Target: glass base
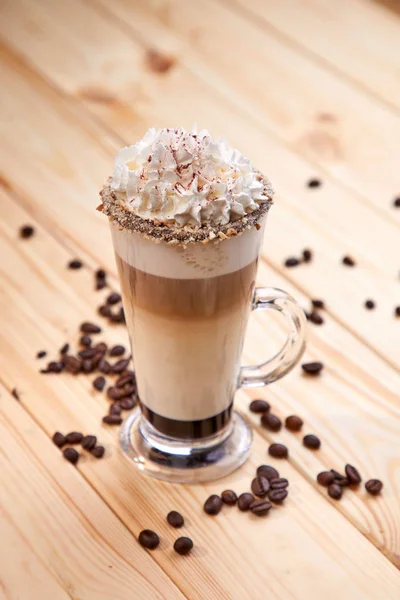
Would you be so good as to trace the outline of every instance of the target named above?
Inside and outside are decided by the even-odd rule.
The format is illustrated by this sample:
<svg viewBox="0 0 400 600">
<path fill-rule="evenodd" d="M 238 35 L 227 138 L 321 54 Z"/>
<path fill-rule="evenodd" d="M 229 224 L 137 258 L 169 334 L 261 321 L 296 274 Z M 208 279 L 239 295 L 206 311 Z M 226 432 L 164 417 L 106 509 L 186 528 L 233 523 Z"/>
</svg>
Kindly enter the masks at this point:
<svg viewBox="0 0 400 600">
<path fill-rule="evenodd" d="M 231 420 L 228 426 L 218 434 L 198 440 L 189 441 L 168 437 L 160 433 L 143 417 L 139 407 L 123 423 L 120 434 L 120 442 L 123 452 L 136 468 L 145 474 L 165 481 L 181 483 L 195 483 L 209 481 L 221 478 L 235 470 L 244 463 L 249 454 L 252 441 L 252 429 L 238 413 L 233 412 Z"/>
</svg>

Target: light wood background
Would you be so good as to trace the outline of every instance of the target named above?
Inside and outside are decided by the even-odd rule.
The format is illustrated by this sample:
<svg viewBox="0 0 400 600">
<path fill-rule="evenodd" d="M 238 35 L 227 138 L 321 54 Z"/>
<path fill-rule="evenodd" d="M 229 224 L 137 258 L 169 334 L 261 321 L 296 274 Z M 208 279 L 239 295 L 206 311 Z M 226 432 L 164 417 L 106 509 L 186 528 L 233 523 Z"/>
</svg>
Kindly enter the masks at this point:
<svg viewBox="0 0 400 600">
<path fill-rule="evenodd" d="M 394 306 L 400 305 L 400 211 L 391 204 L 400 193 L 400 19 L 395 2 L 374 3 L 368 0 L 110 0 L 1 0 L 0 5 L 0 123 L 1 127 L 0 174 L 0 373 L 1 469 L 0 598 L 10 600 L 296 599 L 398 600 L 400 585 L 400 320 L 393 317 Z M 93 291 L 93 270 L 104 266 L 117 289 L 116 271 L 106 219 L 94 210 L 101 185 L 112 169 L 112 157 L 118 148 L 138 140 L 149 126 L 191 126 L 193 122 L 229 139 L 272 179 L 278 195 L 269 219 L 258 282 L 288 289 L 305 308 L 315 296 L 326 300 L 325 325 L 310 327 L 306 358 L 325 362 L 322 378 L 303 378 L 300 367 L 265 391 L 237 394 L 237 407 L 254 423 L 255 439 L 251 458 L 239 471 L 219 482 L 197 486 L 169 485 L 141 477 L 118 452 L 116 431 L 100 425 L 108 402 L 91 388 L 90 377 L 40 376 L 36 352 L 43 348 L 53 355 L 66 340 L 76 341 L 77 325 L 84 319 L 99 320 L 95 309 L 106 293 Z M 292 484 L 287 504 L 263 521 L 229 508 L 213 519 L 201 513 L 207 495 L 228 488 L 246 492 L 257 464 L 268 462 L 266 447 L 274 439 L 290 447 L 290 459 L 278 466 Z M 347 461 L 359 467 L 365 479 L 379 476 L 386 486 L 380 498 L 368 497 L 362 487 L 334 503 L 315 482 L 316 473 L 326 468 L 342 469 Z M 299 434 L 265 432 L 247 409 L 250 398 L 266 397 L 280 416 L 301 414 L 306 430 L 322 437 L 322 449 L 314 454 L 303 447 Z M 65 462 L 50 439 L 55 430 L 95 432 L 107 448 L 103 461 L 81 460 L 77 468 Z M 251 320 L 244 361 L 257 362 L 284 338 L 283 324 L 263 315 Z M 182 511 L 196 548 L 189 557 L 178 557 L 171 548 L 177 533 L 164 522 L 168 510 Z M 148 554 L 135 541 L 140 529 L 151 527 L 161 533 L 162 543 L 156 551 Z M 145 55 L 150 48 L 173 58 L 174 65 L 167 73 L 152 72 Z M 282 267 L 286 256 L 299 254 L 305 246 L 314 250 L 314 262 L 291 270 Z M 124 327 L 106 327 L 107 341 L 128 343 Z M 37 234 L 29 240 L 18 240 L 18 228 L 27 222 L 35 226 Z M 66 263 L 77 256 L 86 266 L 78 272 L 66 269 Z M 340 264 L 344 253 L 356 258 L 357 268 L 347 269 Z M 310 191 L 305 184 L 310 177 L 322 178 L 323 186 Z M 377 310 L 369 312 L 362 306 L 367 297 L 376 300 Z M 10 393 L 15 387 L 20 393 L 19 403 Z"/>
</svg>

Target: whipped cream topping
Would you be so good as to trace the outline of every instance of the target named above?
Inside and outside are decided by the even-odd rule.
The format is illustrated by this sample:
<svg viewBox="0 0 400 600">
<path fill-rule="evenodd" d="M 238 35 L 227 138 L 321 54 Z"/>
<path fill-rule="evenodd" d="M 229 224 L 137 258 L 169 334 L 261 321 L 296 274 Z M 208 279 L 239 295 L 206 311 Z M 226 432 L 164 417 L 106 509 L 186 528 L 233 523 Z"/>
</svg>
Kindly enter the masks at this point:
<svg viewBox="0 0 400 600">
<path fill-rule="evenodd" d="M 114 170 L 110 186 L 116 193 L 119 200 L 130 210 L 139 217 L 157 222 L 185 226 L 200 226 L 207 223 L 214 224 L 227 224 L 257 210 L 261 204 L 271 201 L 273 193 L 268 181 L 252 166 L 251 162 L 238 151 L 229 147 L 225 140 L 221 139 L 214 141 L 206 130 L 187 132 L 183 129 L 164 129 L 156 130 L 151 128 L 137 144 L 122 149 L 116 156 Z"/>
</svg>

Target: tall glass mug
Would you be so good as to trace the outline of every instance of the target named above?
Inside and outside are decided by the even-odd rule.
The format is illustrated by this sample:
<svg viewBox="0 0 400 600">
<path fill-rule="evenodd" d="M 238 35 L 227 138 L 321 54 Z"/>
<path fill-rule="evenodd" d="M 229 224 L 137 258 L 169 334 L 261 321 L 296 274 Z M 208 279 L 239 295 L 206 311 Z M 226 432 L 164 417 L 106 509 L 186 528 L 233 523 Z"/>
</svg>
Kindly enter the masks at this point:
<svg viewBox="0 0 400 600">
<path fill-rule="evenodd" d="M 284 376 L 297 362 L 303 353 L 305 342 L 305 320 L 303 311 L 289 295 L 282 290 L 270 288 L 255 288 L 257 265 L 266 219 L 265 214 L 256 225 L 228 239 L 172 245 L 164 241 L 158 242 L 123 227 L 110 217 L 112 235 L 121 284 L 126 320 L 131 342 L 138 391 L 139 405 L 123 424 L 120 438 L 123 451 L 142 472 L 158 478 L 178 482 L 197 482 L 219 478 L 240 466 L 248 456 L 252 440 L 251 428 L 233 408 L 234 395 L 238 388 L 264 386 Z M 248 319 L 252 310 L 272 310 L 282 312 L 288 321 L 289 333 L 283 348 L 272 358 L 255 366 L 241 366 L 240 361 Z"/>
</svg>

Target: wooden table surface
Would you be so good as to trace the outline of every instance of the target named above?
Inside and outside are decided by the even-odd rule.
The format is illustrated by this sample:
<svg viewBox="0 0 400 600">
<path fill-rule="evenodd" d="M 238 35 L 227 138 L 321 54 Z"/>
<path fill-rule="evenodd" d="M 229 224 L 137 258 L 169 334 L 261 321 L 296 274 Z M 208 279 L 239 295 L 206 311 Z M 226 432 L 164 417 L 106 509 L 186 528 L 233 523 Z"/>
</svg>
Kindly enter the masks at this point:
<svg viewBox="0 0 400 600">
<path fill-rule="evenodd" d="M 0 263 L 0 333 L 1 471 L 0 598 L 9 600 L 292 599 L 398 600 L 400 587 L 400 320 L 393 315 L 400 302 L 400 210 L 392 205 L 400 191 L 400 19 L 397 2 L 374 3 L 367 0 L 103 0 L 2 0 L 0 7 L 1 60 Z M 109 326 L 95 311 L 110 290 L 94 291 L 93 273 L 99 266 L 107 270 L 112 289 L 119 289 L 107 221 L 96 209 L 100 187 L 111 171 L 116 149 L 136 141 L 151 126 L 191 126 L 193 122 L 225 137 L 270 177 L 278 194 L 268 222 L 258 282 L 285 288 L 307 309 L 311 298 L 325 299 L 324 325 L 310 325 L 305 360 L 320 360 L 326 365 L 321 378 L 305 378 L 299 368 L 267 389 L 237 394 L 237 407 L 254 425 L 254 446 L 248 463 L 226 479 L 205 485 L 170 485 L 140 476 L 119 452 L 116 429 L 100 424 L 109 402 L 90 385 L 94 376 L 42 375 L 36 352 L 44 348 L 52 358 L 67 340 L 75 345 L 81 320 L 101 321 L 106 341 L 128 343 L 124 325 Z M 289 461 L 279 462 L 280 473 L 291 481 L 287 504 L 261 520 L 227 507 L 214 519 L 201 512 L 207 495 L 228 488 L 246 492 L 258 463 L 279 464 L 265 453 L 270 440 L 285 442 L 291 451 Z M 327 468 L 342 469 L 347 462 L 358 466 L 365 480 L 376 476 L 385 482 L 381 497 L 367 496 L 365 489 L 347 490 L 340 502 L 332 500 L 316 482 L 316 474 Z M 248 410 L 249 398 L 266 397 L 280 417 L 298 413 L 304 420 L 304 433 L 315 432 L 323 442 L 316 453 L 302 447 L 301 434 L 267 432 Z M 66 462 L 50 438 L 56 430 L 94 432 L 107 449 L 103 460 L 83 458 L 76 467 Z M 251 320 L 244 361 L 257 362 L 283 339 L 284 325 L 264 314 Z M 180 557 L 171 550 L 177 534 L 164 520 L 172 508 L 183 513 L 196 548 L 189 557 Z M 160 548 L 150 554 L 135 541 L 142 528 L 154 528 L 161 536 Z M 305 246 L 314 250 L 313 262 L 290 270 L 283 266 L 286 257 L 299 254 Z M 17 236 L 21 224 L 33 224 L 37 233 L 25 241 Z M 85 267 L 75 272 L 65 267 L 72 258 L 81 258 Z M 347 253 L 356 259 L 355 268 L 344 267 L 340 260 Z M 307 188 L 309 178 L 322 179 L 322 187 Z M 367 297 L 377 302 L 373 312 L 363 308 Z M 149 50 L 159 52 L 157 60 L 147 58 Z"/>
</svg>

